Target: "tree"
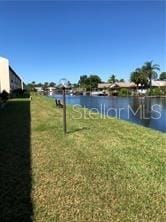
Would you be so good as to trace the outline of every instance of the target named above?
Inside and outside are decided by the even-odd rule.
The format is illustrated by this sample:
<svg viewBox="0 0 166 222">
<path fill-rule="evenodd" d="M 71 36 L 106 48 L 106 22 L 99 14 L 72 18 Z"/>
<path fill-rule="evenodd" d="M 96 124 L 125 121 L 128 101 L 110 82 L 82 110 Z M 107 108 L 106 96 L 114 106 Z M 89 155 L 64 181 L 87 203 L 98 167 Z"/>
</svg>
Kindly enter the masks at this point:
<svg viewBox="0 0 166 222">
<path fill-rule="evenodd" d="M 115 83 L 116 81 L 116 77 L 113 73 L 113 76 L 112 74 L 108 80 L 108 83 Z"/>
<path fill-rule="evenodd" d="M 36 85 L 35 81 L 32 81 L 31 85 L 32 84 L 35 88 L 35 83 Z"/>
<path fill-rule="evenodd" d="M 72 87 L 76 89 L 77 88 L 79 88 L 79 84 L 75 83 L 74 84 L 73 82 Z"/>
<path fill-rule="evenodd" d="M 27 90 L 30 91 L 37 91 L 35 89 L 36 85 L 35 81 L 32 81 L 32 82 L 26 85 Z"/>
<path fill-rule="evenodd" d="M 42 87 L 42 83 L 38 83 L 34 85 L 37 87 Z"/>
<path fill-rule="evenodd" d="M 150 62 L 145 62 L 143 66 L 142 65 L 142 70 L 145 76 L 148 78 L 149 82 L 149 86 L 151 89 L 152 83 L 152 79 L 157 79 L 157 72 L 155 72 L 160 70 L 160 69 L 158 64 L 153 64 L 153 61 L 148 61 Z"/>
<path fill-rule="evenodd" d="M 91 75 L 86 79 L 86 83 L 85 87 L 87 91 L 91 91 L 93 89 L 97 88 L 99 82 L 100 84 L 101 80 L 99 76 L 95 75 Z"/>
<path fill-rule="evenodd" d="M 55 87 L 56 85 L 56 83 L 52 82 L 50 82 L 49 85 L 51 87 Z"/>
<path fill-rule="evenodd" d="M 162 80 L 166 80 L 166 72 L 162 72 L 160 75 L 160 78 L 158 79 Z"/>
<path fill-rule="evenodd" d="M 120 82 L 125 82 L 123 78 L 118 81 Z"/>
<path fill-rule="evenodd" d="M 80 87 L 84 89 L 85 87 L 86 89 L 86 83 L 88 78 L 87 75 L 83 75 L 81 76 L 80 77 L 80 81 L 79 79 L 78 83 L 80 86 Z"/>
<path fill-rule="evenodd" d="M 68 81 L 67 84 L 68 88 L 71 88 L 72 85 L 70 81 Z"/>
<path fill-rule="evenodd" d="M 44 82 L 43 89 L 46 90 L 47 90 L 47 89 L 49 85 L 49 83 L 48 82 Z"/>
<path fill-rule="evenodd" d="M 86 91 L 91 91 L 93 89 L 97 88 L 99 82 L 100 84 L 101 80 L 99 76 L 97 75 L 90 75 L 88 78 L 87 75 L 82 75 L 84 76 L 80 76 L 80 79 L 78 83 L 80 84 L 80 88 L 81 86 L 82 88 L 88 90 Z"/>
<path fill-rule="evenodd" d="M 147 78 L 147 77 L 142 70 L 143 69 L 138 68 L 133 72 L 131 73 L 130 80 L 136 84 L 138 89 L 139 83 L 141 86 L 145 85 L 143 86 L 147 86 L 148 79 Z"/>
</svg>

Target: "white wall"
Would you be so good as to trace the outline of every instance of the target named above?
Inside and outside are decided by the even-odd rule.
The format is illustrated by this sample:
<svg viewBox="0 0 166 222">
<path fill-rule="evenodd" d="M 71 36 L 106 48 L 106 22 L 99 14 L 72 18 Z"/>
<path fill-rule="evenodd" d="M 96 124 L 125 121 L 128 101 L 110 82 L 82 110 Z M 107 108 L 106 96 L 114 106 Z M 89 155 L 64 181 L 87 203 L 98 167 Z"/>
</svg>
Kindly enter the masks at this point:
<svg viewBox="0 0 166 222">
<path fill-rule="evenodd" d="M 1 93 L 4 89 L 5 90 L 9 93 L 10 93 L 10 84 L 9 69 L 9 61 L 7 59 L 0 57 L 0 91 Z"/>
<path fill-rule="evenodd" d="M 0 93 L 4 90 L 8 92 L 9 94 L 12 90 L 20 88 L 23 89 L 23 82 L 19 76 L 17 76 L 17 74 L 10 68 L 9 67 L 9 61 L 5 58 L 0 57 Z"/>
</svg>

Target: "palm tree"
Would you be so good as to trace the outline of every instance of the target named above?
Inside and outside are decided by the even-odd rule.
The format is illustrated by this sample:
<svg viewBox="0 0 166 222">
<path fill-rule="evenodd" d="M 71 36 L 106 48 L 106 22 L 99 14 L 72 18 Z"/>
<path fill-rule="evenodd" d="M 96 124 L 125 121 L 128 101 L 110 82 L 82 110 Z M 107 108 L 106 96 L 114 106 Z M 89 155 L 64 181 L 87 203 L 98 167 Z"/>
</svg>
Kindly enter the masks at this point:
<svg viewBox="0 0 166 222">
<path fill-rule="evenodd" d="M 156 71 L 159 71 L 160 69 L 158 64 L 153 64 L 153 61 L 148 61 L 150 62 L 145 62 L 143 66 L 142 65 L 142 70 L 145 74 L 149 80 L 149 85 L 150 89 L 152 85 L 152 79 L 157 79 L 157 75 L 158 75 Z"/>
</svg>

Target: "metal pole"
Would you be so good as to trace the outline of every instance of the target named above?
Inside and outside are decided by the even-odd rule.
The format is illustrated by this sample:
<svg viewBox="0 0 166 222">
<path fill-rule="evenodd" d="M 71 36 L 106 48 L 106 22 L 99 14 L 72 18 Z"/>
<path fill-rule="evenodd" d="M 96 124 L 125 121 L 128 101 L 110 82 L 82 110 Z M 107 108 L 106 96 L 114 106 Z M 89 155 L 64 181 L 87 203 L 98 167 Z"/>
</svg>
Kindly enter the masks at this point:
<svg viewBox="0 0 166 222">
<path fill-rule="evenodd" d="M 65 87 L 63 87 L 63 117 L 64 129 L 64 133 L 65 135 L 67 131 L 66 122 L 66 96 Z"/>
</svg>

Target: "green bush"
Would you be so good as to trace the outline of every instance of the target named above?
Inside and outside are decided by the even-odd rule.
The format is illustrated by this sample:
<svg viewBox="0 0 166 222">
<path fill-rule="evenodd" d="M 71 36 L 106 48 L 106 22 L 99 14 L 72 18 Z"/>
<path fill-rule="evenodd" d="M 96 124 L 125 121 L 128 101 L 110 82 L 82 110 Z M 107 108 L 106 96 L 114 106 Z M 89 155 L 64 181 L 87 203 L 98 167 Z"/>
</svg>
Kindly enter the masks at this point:
<svg viewBox="0 0 166 222">
<path fill-rule="evenodd" d="M 121 88 L 123 89 L 120 89 L 119 94 L 119 96 L 127 96 L 131 95 L 131 91 L 125 88 Z"/>
<path fill-rule="evenodd" d="M 16 89 L 11 92 L 11 97 L 14 98 L 29 98 L 30 97 L 30 93 L 26 90 L 18 89 Z"/>
<path fill-rule="evenodd" d="M 3 90 L 1 94 L 0 95 L 0 102 L 2 103 L 6 103 L 9 98 L 9 93 L 4 90 Z"/>
<path fill-rule="evenodd" d="M 163 95 L 166 95 L 166 87 L 164 87 L 160 90 L 162 90 Z"/>
<path fill-rule="evenodd" d="M 153 96 L 160 96 L 164 94 L 162 90 L 161 89 L 157 87 L 158 88 L 153 88 L 149 91 L 148 95 Z"/>
</svg>

